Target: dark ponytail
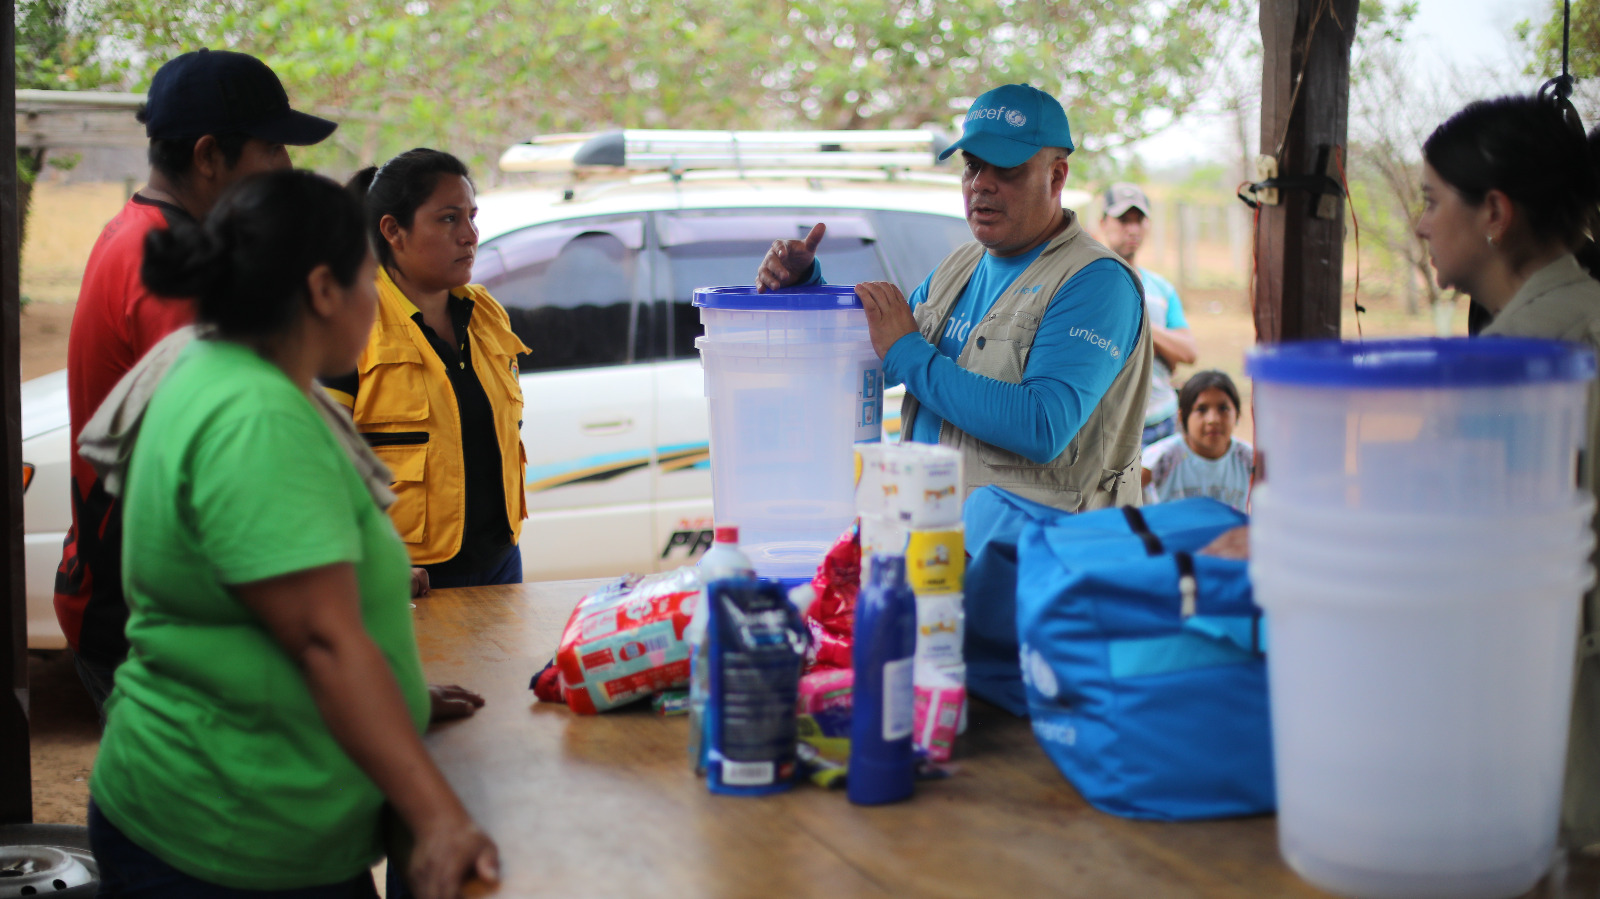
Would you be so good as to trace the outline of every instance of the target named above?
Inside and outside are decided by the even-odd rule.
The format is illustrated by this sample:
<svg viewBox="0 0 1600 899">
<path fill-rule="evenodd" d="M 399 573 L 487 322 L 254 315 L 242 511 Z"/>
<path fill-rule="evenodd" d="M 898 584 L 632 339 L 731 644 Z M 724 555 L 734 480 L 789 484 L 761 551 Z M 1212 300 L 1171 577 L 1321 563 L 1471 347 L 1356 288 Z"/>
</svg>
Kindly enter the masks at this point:
<svg viewBox="0 0 1600 899">
<path fill-rule="evenodd" d="M 326 263 L 341 286 L 353 285 L 368 251 L 359 203 L 335 182 L 309 172 L 286 170 L 251 177 L 237 184 L 220 200 L 201 225 L 182 224 L 147 234 L 141 276 L 149 289 L 157 295 L 195 298 L 197 320 L 215 326 L 223 336 L 236 339 L 267 337 L 283 333 L 293 326 L 306 300 L 307 279 L 313 268 Z"/>
<path fill-rule="evenodd" d="M 456 175 L 471 181 L 467 167 L 457 158 L 447 152 L 426 148 L 416 148 L 398 155 L 379 167 L 369 167 L 358 172 L 346 185 L 349 190 L 364 198 L 368 234 L 380 262 L 386 265 L 393 264 L 392 252 L 379 226 L 384 216 L 393 216 L 402 229 L 411 229 L 417 209 L 432 195 L 441 176 Z"/>
<path fill-rule="evenodd" d="M 1531 95 L 1514 95 L 1472 102 L 1434 130 L 1422 147 L 1426 162 L 1471 205 L 1481 204 L 1489 190 L 1500 190 L 1519 206 L 1536 238 L 1559 241 L 1575 251 L 1585 244 L 1600 197 L 1600 175 L 1590 148 L 1597 142 L 1570 125 L 1554 103 Z"/>
</svg>

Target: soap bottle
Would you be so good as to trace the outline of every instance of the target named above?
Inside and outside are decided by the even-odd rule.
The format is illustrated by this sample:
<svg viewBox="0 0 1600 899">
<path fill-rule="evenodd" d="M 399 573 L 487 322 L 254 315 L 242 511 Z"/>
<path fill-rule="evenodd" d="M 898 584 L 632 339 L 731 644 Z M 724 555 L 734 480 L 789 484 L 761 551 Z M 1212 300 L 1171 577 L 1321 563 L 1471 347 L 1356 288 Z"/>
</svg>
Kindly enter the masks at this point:
<svg viewBox="0 0 1600 899">
<path fill-rule="evenodd" d="M 867 806 L 909 799 L 913 790 L 914 765 L 912 739 L 914 710 L 913 665 L 917 626 L 914 594 L 906 581 L 906 564 L 904 555 L 875 555 L 872 560 L 873 579 L 859 594 L 856 606 L 852 655 L 854 673 L 853 710 L 847 792 L 850 802 Z"/>
<path fill-rule="evenodd" d="M 739 548 L 739 533 L 737 525 L 722 524 L 715 527 L 714 543 L 701 558 L 696 566 L 702 584 L 684 638 L 690 649 L 690 730 L 688 750 L 691 764 L 696 773 L 703 773 L 705 765 L 704 713 L 710 692 L 707 630 L 710 618 L 709 592 L 704 587 L 716 580 L 740 577 L 754 577 L 753 565 Z"/>
</svg>

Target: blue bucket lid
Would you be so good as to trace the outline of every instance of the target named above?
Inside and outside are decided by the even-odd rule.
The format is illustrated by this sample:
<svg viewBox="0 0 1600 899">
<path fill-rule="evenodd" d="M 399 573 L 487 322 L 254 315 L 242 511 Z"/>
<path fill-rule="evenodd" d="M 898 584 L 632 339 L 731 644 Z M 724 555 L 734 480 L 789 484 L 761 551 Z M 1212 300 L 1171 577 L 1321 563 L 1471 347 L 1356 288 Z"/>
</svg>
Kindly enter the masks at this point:
<svg viewBox="0 0 1600 899">
<path fill-rule="evenodd" d="M 819 284 L 785 288 L 759 294 L 755 286 L 702 287 L 694 290 L 691 305 L 704 308 L 759 311 L 806 310 L 823 310 L 847 308 L 862 308 L 862 303 L 856 295 L 854 285 L 836 285 Z"/>
<path fill-rule="evenodd" d="M 1544 339 L 1501 337 L 1474 338 L 1430 338 L 1353 341 L 1311 341 L 1256 347 L 1246 356 L 1246 373 L 1260 381 L 1303 386 L 1370 388 L 1489 387 L 1590 380 L 1596 373 L 1595 353 L 1584 345 Z"/>
</svg>

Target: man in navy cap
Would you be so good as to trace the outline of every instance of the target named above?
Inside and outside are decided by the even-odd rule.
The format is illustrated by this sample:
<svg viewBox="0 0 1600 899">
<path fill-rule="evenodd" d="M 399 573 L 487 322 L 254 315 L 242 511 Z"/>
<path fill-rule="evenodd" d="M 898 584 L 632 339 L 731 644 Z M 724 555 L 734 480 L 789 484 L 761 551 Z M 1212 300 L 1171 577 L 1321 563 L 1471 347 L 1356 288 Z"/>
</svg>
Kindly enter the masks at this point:
<svg viewBox="0 0 1600 899">
<path fill-rule="evenodd" d="M 55 609 L 86 687 L 100 708 L 110 690 L 112 672 L 128 652 L 123 630 L 128 615 L 121 588 L 121 510 L 77 451 L 77 436 L 113 387 L 156 342 L 194 318 L 190 301 L 153 297 L 140 279 L 145 234 L 151 230 L 200 221 L 229 186 L 248 175 L 291 166 L 286 146 L 316 144 L 334 132 L 335 123 L 293 110 L 278 77 L 261 60 L 236 52 L 202 50 L 177 56 L 158 69 L 138 116 L 149 136 L 149 180 L 104 229 L 88 258 L 68 342 L 68 388 L 71 437 L 71 524 L 56 581 Z"/>
<path fill-rule="evenodd" d="M 1140 503 L 1140 442 L 1152 363 L 1151 340 L 1138 277 L 1126 263 L 1083 231 L 1075 213 L 1059 203 L 1074 146 L 1065 112 L 1053 96 L 1024 83 L 991 89 L 971 104 L 961 138 L 941 155 L 963 154 L 962 193 L 973 242 L 956 249 L 906 299 L 893 283 L 869 282 L 857 285 L 877 352 L 884 360 L 885 383 L 904 383 L 901 439 L 952 446 L 962 453 L 968 492 L 990 483 L 1046 504 L 1071 511 Z M 819 223 L 804 240 L 776 240 L 757 271 L 758 288 L 769 289 L 821 281 L 816 251 L 826 228 Z"/>
</svg>

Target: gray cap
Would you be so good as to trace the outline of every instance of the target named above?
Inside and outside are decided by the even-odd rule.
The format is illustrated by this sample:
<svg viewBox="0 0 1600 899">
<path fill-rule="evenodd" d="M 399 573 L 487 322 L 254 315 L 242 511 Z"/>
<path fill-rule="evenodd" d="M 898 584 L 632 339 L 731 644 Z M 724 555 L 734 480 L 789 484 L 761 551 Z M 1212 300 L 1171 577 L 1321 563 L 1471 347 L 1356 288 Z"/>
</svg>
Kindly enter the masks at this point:
<svg viewBox="0 0 1600 899">
<path fill-rule="evenodd" d="M 1138 209 L 1148 218 L 1151 214 L 1151 205 L 1145 193 L 1136 185 L 1126 182 L 1117 182 L 1108 187 L 1103 197 L 1104 213 L 1107 217 L 1118 218 L 1131 209 Z"/>
</svg>

